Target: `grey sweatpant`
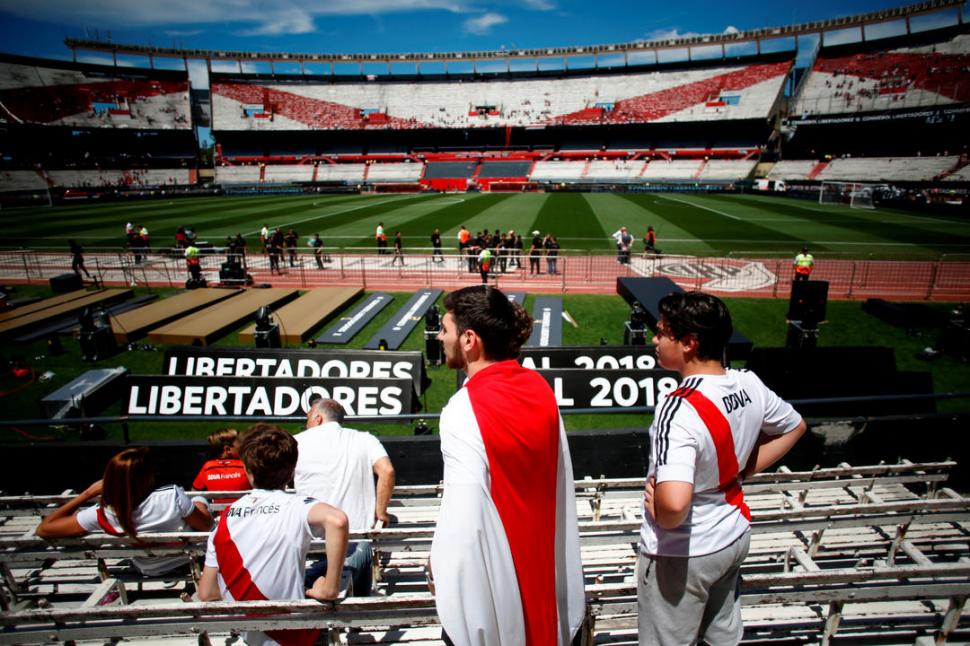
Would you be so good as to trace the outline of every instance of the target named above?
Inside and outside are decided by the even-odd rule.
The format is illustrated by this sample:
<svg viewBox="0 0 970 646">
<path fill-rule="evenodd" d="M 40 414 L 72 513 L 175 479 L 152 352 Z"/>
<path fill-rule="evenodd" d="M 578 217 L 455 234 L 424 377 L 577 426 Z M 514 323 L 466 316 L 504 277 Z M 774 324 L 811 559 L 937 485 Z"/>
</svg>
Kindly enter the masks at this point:
<svg viewBox="0 0 970 646">
<path fill-rule="evenodd" d="M 640 646 L 654 646 L 693 645 L 703 641 L 714 646 L 734 646 L 741 640 L 743 632 L 738 595 L 738 580 L 741 565 L 747 555 L 750 543 L 750 533 L 746 533 L 732 544 L 715 553 L 696 557 L 680 557 L 639 555 L 637 580 Z"/>
</svg>

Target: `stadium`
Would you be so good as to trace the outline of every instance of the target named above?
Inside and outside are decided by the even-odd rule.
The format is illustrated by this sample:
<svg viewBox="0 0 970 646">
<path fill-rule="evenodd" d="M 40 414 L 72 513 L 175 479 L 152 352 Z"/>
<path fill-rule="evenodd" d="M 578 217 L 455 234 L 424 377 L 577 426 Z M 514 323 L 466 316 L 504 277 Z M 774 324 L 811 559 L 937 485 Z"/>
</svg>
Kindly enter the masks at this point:
<svg viewBox="0 0 970 646">
<path fill-rule="evenodd" d="M 735 324 L 724 361 L 752 371 L 807 419 L 807 435 L 773 468 L 744 480 L 752 536 L 739 587 L 744 644 L 926 644 L 967 641 L 970 585 L 970 456 L 960 439 L 970 421 L 970 136 L 970 34 L 961 0 L 930 2 L 763 28 L 610 43 L 488 49 L 330 52 L 164 47 L 94 33 L 64 39 L 56 58 L 22 50 L 0 52 L 0 385 L 4 474 L 0 480 L 0 643 L 244 643 L 246 631 L 324 630 L 310 644 L 442 644 L 442 625 L 427 564 L 444 499 L 441 412 L 465 381 L 439 340 L 447 293 L 483 283 L 498 288 L 535 319 L 518 361 L 542 376 L 554 393 L 568 438 L 586 607 L 574 644 L 638 643 L 637 558 L 654 412 L 684 385 L 678 373 L 661 368 L 652 339 L 661 336 L 658 300 L 670 293 L 701 291 L 724 300 Z M 341 601 L 199 600 L 208 531 L 42 538 L 34 530 L 100 475 L 119 450 L 150 446 L 156 482 L 178 484 L 217 514 L 232 502 L 193 483 L 214 431 L 271 422 L 294 434 L 304 430 L 316 395 L 341 403 L 349 425 L 377 435 L 396 471 L 388 527 L 350 527 L 350 539 L 369 541 L 374 591 Z M 178 575 L 145 574 L 129 562 L 162 557 L 181 561 Z M 312 561 L 327 552 L 324 540 L 308 543 Z"/>
</svg>

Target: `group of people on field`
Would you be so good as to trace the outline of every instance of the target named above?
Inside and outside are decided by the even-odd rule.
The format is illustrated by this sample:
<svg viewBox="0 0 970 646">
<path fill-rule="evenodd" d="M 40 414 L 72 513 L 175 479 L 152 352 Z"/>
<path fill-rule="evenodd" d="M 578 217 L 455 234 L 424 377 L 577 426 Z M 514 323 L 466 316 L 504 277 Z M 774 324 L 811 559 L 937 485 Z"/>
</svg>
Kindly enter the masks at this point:
<svg viewBox="0 0 970 646">
<path fill-rule="evenodd" d="M 428 566 L 445 644 L 546 646 L 571 643 L 585 617 L 585 596 L 572 469 L 568 443 L 555 394 L 541 375 L 516 361 L 534 326 L 531 316 L 499 290 L 487 285 L 466 287 L 446 295 L 440 335 L 447 367 L 464 372 L 464 382 L 440 413 L 440 444 L 444 471 L 443 490 Z M 348 545 L 348 533 L 393 521 L 387 510 L 395 483 L 394 468 L 377 438 L 342 427 L 344 409 L 334 400 L 311 400 L 305 430 L 294 436 L 271 423 L 258 423 L 240 436 L 229 430 L 209 438 L 220 453 L 202 468 L 193 485 L 196 491 L 249 492 L 218 499 L 227 504 L 214 528 L 209 500 L 199 495 L 191 497 L 175 484 L 156 488 L 148 449 L 129 448 L 110 460 L 102 479 L 44 519 L 35 531 L 45 539 L 101 532 L 132 537 L 160 531 L 210 531 L 198 593 L 200 600 L 333 599 L 339 595 L 341 568 L 350 567 L 354 594 L 370 592 L 370 545 Z M 744 480 L 777 462 L 807 430 L 801 416 L 750 372 L 730 369 L 725 358 L 733 327 L 725 303 L 708 294 L 690 291 L 661 298 L 653 343 L 660 366 L 680 374 L 680 387 L 660 398 L 649 432 L 650 449 L 638 549 L 637 580 L 640 644 L 736 644 L 742 637 L 738 575 L 749 548 L 751 514 L 743 495 Z M 247 634 L 247 644 L 312 644 L 314 631 L 272 631 Z M 187 563 L 139 556 L 133 563 L 143 574 L 168 574 Z M 311 539 L 325 538 L 325 556 L 306 565 Z"/>
</svg>

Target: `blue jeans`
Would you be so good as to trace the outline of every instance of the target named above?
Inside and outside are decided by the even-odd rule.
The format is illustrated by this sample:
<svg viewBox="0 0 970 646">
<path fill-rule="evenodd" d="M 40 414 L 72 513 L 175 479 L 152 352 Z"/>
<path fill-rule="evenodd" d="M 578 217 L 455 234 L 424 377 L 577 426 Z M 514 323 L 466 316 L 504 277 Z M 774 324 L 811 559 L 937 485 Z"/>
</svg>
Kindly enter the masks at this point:
<svg viewBox="0 0 970 646">
<path fill-rule="evenodd" d="M 352 596 L 369 596 L 372 585 L 372 553 L 370 541 L 349 542 L 348 550 L 344 563 L 344 568 L 350 570 L 353 588 Z M 327 559 L 325 554 L 322 559 L 309 566 L 306 571 L 304 581 L 305 588 L 311 588 L 316 579 L 327 574 Z"/>
</svg>

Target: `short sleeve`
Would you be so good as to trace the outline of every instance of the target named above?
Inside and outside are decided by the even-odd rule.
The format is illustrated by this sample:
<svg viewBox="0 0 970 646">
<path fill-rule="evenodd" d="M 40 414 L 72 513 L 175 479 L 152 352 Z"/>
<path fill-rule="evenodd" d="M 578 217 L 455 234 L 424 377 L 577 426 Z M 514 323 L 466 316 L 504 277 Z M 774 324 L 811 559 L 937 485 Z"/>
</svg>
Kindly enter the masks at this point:
<svg viewBox="0 0 970 646">
<path fill-rule="evenodd" d="M 669 415 L 658 414 L 660 421 L 656 430 L 655 439 L 656 443 L 655 448 L 656 478 L 657 482 L 669 481 L 694 482 L 694 477 L 698 445 L 695 435 L 690 431 L 691 413 L 689 407 L 680 406 Z M 676 401 L 666 400 L 676 407 Z"/>
<path fill-rule="evenodd" d="M 175 505 L 180 518 L 185 518 L 191 514 L 193 508 L 193 504 L 191 500 L 180 486 L 175 485 L 173 487 L 175 499 Z"/>
<path fill-rule="evenodd" d="M 764 419 L 761 430 L 768 435 L 780 435 L 790 432 L 796 428 L 802 420 L 801 416 L 788 402 L 781 398 L 756 377 L 758 376 L 752 375 L 758 380 L 758 384 L 762 392 L 764 411 Z"/>
<path fill-rule="evenodd" d="M 370 465 L 372 465 L 381 459 L 388 456 L 386 450 L 378 439 L 373 435 L 369 433 L 363 434 L 365 447 Z"/>
<path fill-rule="evenodd" d="M 194 480 L 192 484 L 193 489 L 197 491 L 203 491 L 207 489 L 206 483 L 205 472 L 205 466 L 203 466 Z"/>
<path fill-rule="evenodd" d="M 101 531 L 101 529 L 97 519 L 97 511 L 100 506 L 97 505 L 80 510 L 76 515 L 76 519 L 81 528 L 89 533 Z"/>
<path fill-rule="evenodd" d="M 309 519 L 309 515 L 313 507 L 318 504 L 323 504 L 313 497 L 303 497 L 301 511 L 303 519 L 303 529 L 309 537 L 321 539 L 324 538 L 325 532 L 324 528 L 311 523 Z"/>
<path fill-rule="evenodd" d="M 208 567 L 218 568 L 219 566 L 214 545 L 214 538 L 218 524 L 212 530 L 209 535 L 207 542 L 204 565 Z M 225 519 L 219 522 L 227 522 Z"/>
</svg>

